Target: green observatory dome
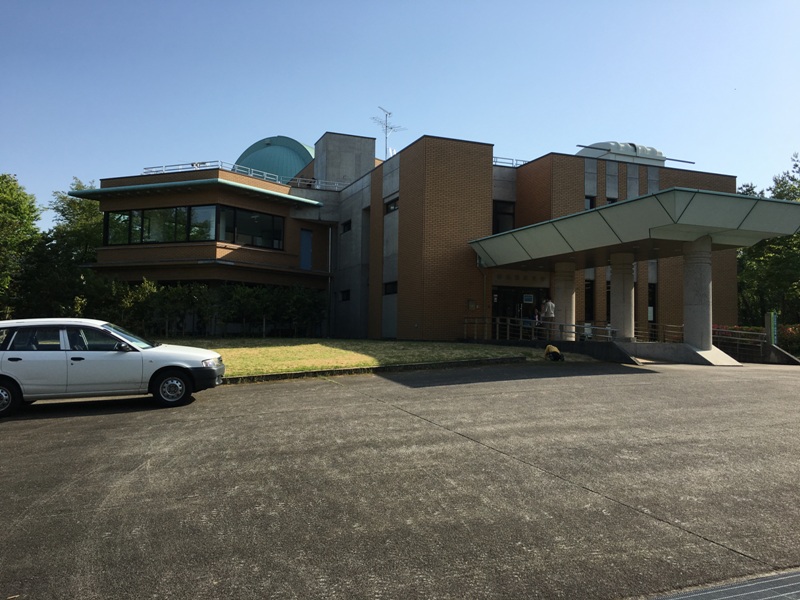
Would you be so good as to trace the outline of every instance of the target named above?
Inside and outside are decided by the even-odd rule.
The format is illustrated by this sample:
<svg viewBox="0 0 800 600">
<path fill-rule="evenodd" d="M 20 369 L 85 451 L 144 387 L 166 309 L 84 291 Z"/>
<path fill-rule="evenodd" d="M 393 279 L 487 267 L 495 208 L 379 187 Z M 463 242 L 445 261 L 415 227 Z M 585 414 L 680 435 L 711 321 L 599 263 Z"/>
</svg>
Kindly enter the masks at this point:
<svg viewBox="0 0 800 600">
<path fill-rule="evenodd" d="M 236 164 L 279 176 L 281 181 L 289 180 L 314 159 L 314 149 L 286 136 L 275 136 L 263 139 L 253 144 L 244 151 L 236 161 Z"/>
</svg>

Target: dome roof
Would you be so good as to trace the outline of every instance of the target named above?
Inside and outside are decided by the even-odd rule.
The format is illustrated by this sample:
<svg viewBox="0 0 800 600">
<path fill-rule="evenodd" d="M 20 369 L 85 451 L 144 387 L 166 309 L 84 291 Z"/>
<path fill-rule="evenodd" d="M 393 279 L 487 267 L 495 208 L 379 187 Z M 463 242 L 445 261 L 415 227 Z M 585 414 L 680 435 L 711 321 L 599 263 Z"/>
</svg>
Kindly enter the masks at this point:
<svg viewBox="0 0 800 600">
<path fill-rule="evenodd" d="M 277 175 L 283 180 L 291 179 L 314 158 L 314 149 L 286 136 L 273 136 L 258 141 L 246 149 L 235 162 L 239 165 Z"/>
<path fill-rule="evenodd" d="M 576 154 L 581 156 L 601 158 L 623 162 L 630 162 L 642 164 L 663 166 L 666 159 L 661 151 L 654 148 L 632 143 L 626 143 L 609 141 L 607 142 L 599 142 L 589 146 L 585 146 Z"/>
</svg>

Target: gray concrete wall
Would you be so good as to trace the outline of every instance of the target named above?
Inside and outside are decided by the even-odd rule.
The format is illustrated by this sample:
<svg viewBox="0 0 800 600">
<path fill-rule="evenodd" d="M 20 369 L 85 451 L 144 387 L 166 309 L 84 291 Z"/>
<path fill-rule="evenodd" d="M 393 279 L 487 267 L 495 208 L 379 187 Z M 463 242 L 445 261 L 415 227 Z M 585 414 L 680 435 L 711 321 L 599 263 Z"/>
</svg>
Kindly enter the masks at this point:
<svg viewBox="0 0 800 600">
<path fill-rule="evenodd" d="M 346 135 L 328 132 L 322 136 L 315 146 L 314 177 L 319 180 L 343 182 L 347 183 L 356 181 L 375 168 L 375 138 Z"/>
<path fill-rule="evenodd" d="M 493 200 L 512 202 L 516 201 L 516 168 L 493 166 Z"/>
<path fill-rule="evenodd" d="M 332 333 L 337 337 L 356 338 L 367 338 L 367 316 L 368 310 L 367 263 L 365 259 L 369 251 L 369 211 L 371 187 L 369 177 L 363 177 L 342 192 L 336 229 L 335 246 L 335 263 L 333 267 L 334 296 L 332 313 L 333 321 Z M 345 290 L 350 290 L 350 301 L 342 301 L 340 293 Z M 342 224 L 350 220 L 350 230 L 342 233 Z"/>
</svg>

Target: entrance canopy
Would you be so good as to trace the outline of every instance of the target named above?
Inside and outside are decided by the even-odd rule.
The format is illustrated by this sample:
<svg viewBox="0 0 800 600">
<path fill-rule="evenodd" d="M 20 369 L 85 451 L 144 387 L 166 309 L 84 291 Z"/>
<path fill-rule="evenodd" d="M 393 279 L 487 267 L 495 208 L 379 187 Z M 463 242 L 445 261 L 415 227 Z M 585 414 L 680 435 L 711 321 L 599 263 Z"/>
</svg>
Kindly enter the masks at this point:
<svg viewBox="0 0 800 600">
<path fill-rule="evenodd" d="M 509 231 L 469 242 L 484 266 L 552 271 L 556 262 L 572 262 L 577 269 L 607 266 L 613 253 L 631 253 L 635 262 L 681 255 L 685 244 L 710 235 L 713 250 L 718 250 L 750 246 L 766 238 L 797 233 L 800 228 L 800 203 L 703 190 L 680 188 L 671 188 L 656 193 L 607 205 L 583 212 Z"/>
</svg>

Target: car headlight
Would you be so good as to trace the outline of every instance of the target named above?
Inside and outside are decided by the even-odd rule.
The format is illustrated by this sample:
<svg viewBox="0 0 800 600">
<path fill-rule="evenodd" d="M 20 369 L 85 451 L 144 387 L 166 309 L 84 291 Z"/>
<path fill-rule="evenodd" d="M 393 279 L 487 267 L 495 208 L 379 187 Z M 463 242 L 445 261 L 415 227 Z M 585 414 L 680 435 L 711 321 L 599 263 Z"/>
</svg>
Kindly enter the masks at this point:
<svg viewBox="0 0 800 600">
<path fill-rule="evenodd" d="M 212 359 L 207 359 L 202 361 L 203 368 L 204 367 L 209 368 L 215 368 L 222 363 L 222 359 L 220 358 L 210 358 Z"/>
</svg>

